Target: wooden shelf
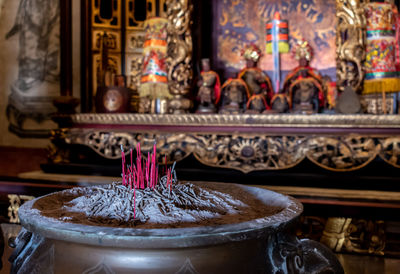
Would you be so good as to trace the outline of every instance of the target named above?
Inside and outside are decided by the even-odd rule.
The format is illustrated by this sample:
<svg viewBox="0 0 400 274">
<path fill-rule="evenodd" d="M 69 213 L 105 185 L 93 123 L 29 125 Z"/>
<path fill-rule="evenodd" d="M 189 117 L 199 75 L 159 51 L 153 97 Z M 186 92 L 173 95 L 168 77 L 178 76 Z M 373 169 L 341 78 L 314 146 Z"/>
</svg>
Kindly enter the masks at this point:
<svg viewBox="0 0 400 274">
<path fill-rule="evenodd" d="M 71 127 L 54 132 L 53 141 L 63 153 L 73 151 L 73 146 L 87 147 L 91 151 L 104 159 L 115 160 L 121 158 L 121 145 L 127 152 L 140 142 L 143 152 L 151 151 L 156 141 L 160 159 L 166 155 L 168 162 L 180 161 L 192 154 L 202 164 L 214 167 L 235 169 L 246 173 L 258 170 L 280 170 L 293 168 L 306 159 L 325 169 L 335 171 L 353 171 L 363 168 L 375 159 L 380 159 L 394 167 L 400 167 L 400 130 L 400 115 L 330 115 L 326 114 L 304 115 L 283 114 L 259 115 L 220 115 L 216 114 L 206 115 L 189 114 L 175 115 L 126 114 L 76 114 L 69 117 Z M 81 153 L 78 158 L 85 157 Z M 71 159 L 63 159 L 65 163 Z"/>
<path fill-rule="evenodd" d="M 244 133 L 262 133 L 285 134 L 293 133 L 298 134 L 339 134 L 356 133 L 369 134 L 379 136 L 396 135 L 400 134 L 400 115 L 338 115 L 324 114 L 304 115 L 282 114 L 271 114 L 267 115 L 263 114 L 255 115 L 244 114 L 240 115 L 198 114 L 167 115 L 147 114 L 78 114 L 70 116 L 74 128 L 86 128 L 103 129 L 124 130 L 178 132 L 202 132 L 233 133 L 237 132 Z"/>
</svg>

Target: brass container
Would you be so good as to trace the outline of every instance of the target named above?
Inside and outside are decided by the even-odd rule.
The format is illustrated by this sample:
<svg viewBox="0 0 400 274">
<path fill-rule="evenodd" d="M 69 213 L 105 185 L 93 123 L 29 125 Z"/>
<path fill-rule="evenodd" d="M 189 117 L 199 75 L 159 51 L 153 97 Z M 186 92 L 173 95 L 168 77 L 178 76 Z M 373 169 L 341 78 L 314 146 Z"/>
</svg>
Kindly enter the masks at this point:
<svg viewBox="0 0 400 274">
<path fill-rule="evenodd" d="M 311 240 L 298 240 L 289 230 L 303 209 L 301 203 L 290 197 L 260 188 L 242 186 L 247 192 L 257 196 L 266 206 L 273 205 L 282 209 L 279 213 L 242 223 L 205 227 L 166 229 L 140 229 L 91 226 L 61 222 L 41 216 L 39 211 L 31 208 L 37 199 L 25 203 L 19 210 L 19 215 L 23 229 L 16 240 L 14 253 L 10 259 L 13 264 L 12 272 L 17 273 L 139 273 L 261 273 L 343 273 L 341 266 L 333 253 L 325 247 Z M 37 268 L 37 272 L 31 270 Z"/>
</svg>

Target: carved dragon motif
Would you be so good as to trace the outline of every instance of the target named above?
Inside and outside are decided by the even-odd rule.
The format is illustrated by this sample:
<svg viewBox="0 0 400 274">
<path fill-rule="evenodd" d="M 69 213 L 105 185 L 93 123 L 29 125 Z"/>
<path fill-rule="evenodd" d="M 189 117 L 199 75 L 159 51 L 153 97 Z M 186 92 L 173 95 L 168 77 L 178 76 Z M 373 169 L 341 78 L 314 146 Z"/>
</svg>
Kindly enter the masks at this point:
<svg viewBox="0 0 400 274">
<path fill-rule="evenodd" d="M 350 86 L 356 91 L 360 89 L 364 76 L 363 62 L 366 56 L 365 47 L 365 33 L 366 21 L 363 8 L 362 7 L 359 0 L 337 0 L 337 17 L 338 21 L 337 34 L 337 52 L 337 76 L 338 88 L 343 91 L 346 86 Z"/>
<path fill-rule="evenodd" d="M 193 74 L 192 69 L 192 41 L 190 25 L 191 27 L 191 14 L 193 7 L 190 0 L 168 0 L 166 3 L 168 7 L 167 14 L 169 21 L 168 34 L 168 60 L 167 60 L 169 69 L 168 74 L 170 92 L 172 93 L 174 97 L 170 103 L 170 107 L 174 113 L 181 111 L 184 112 L 190 108 L 190 100 L 183 98 L 188 94 Z"/>
</svg>

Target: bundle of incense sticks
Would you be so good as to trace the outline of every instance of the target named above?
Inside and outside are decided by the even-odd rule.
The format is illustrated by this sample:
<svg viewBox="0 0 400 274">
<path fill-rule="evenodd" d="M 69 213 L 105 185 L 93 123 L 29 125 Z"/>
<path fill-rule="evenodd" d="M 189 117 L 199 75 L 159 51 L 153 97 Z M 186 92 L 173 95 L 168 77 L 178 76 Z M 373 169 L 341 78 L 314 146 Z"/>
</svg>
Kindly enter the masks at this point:
<svg viewBox="0 0 400 274">
<path fill-rule="evenodd" d="M 151 154 L 149 152 L 147 159 L 143 159 L 141 151 L 140 144 L 139 142 L 136 149 L 137 150 L 136 165 L 133 161 L 133 151 L 134 150 L 130 149 L 130 158 L 131 162 L 130 165 L 126 165 L 126 156 L 122 146 L 121 145 L 122 167 L 122 184 L 131 188 L 140 189 L 144 189 L 149 188 L 153 189 L 157 185 L 159 169 L 156 158 L 156 144 L 154 144 L 153 151 Z"/>
<path fill-rule="evenodd" d="M 140 143 L 138 143 L 136 149 L 137 154 L 136 161 L 136 165 L 133 161 L 133 148 L 130 149 L 130 165 L 126 165 L 125 157 L 125 153 L 122 145 L 121 144 L 122 167 L 122 184 L 127 187 L 134 191 L 134 220 L 136 217 L 136 189 L 140 189 L 142 190 L 147 189 L 154 190 L 159 182 L 159 178 L 164 177 L 159 175 L 159 167 L 157 163 L 157 157 L 156 144 L 154 144 L 152 153 L 148 152 L 147 159 L 143 159 L 141 149 Z M 174 179 L 173 176 L 174 174 L 175 162 L 171 168 L 165 168 L 164 170 L 165 174 L 163 175 L 167 177 L 166 186 L 171 190 Z M 165 157 L 165 166 L 166 164 L 166 155 Z"/>
</svg>

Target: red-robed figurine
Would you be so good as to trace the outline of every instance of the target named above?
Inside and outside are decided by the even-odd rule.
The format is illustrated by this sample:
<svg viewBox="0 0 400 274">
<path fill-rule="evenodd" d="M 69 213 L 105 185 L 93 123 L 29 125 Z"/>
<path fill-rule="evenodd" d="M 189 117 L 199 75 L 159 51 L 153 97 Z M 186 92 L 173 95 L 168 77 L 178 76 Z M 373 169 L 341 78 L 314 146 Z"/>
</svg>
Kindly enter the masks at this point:
<svg viewBox="0 0 400 274">
<path fill-rule="evenodd" d="M 320 108 L 324 106 L 324 100 L 323 83 L 322 78 L 315 69 L 310 66 L 310 62 L 313 56 L 313 50 L 309 43 L 304 40 L 299 40 L 292 48 L 291 52 L 293 57 L 299 62 L 299 66 L 297 67 L 287 75 L 283 85 L 283 92 L 290 98 L 293 108 L 298 108 L 294 111 L 301 111 L 300 108 L 304 108 L 305 104 L 309 104 L 309 111 L 318 112 Z M 313 89 L 312 91 L 307 89 Z M 301 103 L 302 107 L 299 107 Z"/>
<path fill-rule="evenodd" d="M 246 61 L 246 67 L 240 72 L 238 77 L 243 80 L 246 84 L 249 91 L 250 96 L 247 102 L 247 112 L 256 113 L 260 113 L 268 109 L 273 94 L 273 90 L 272 85 L 270 80 L 258 66 L 258 62 L 262 55 L 261 51 L 255 44 L 250 44 L 243 49 L 241 54 Z"/>
<path fill-rule="evenodd" d="M 199 105 L 197 109 L 196 113 L 216 113 L 216 106 L 219 102 L 220 98 L 220 91 L 221 87 L 220 80 L 218 74 L 210 69 L 210 59 L 202 59 L 201 62 L 202 72 L 201 70 L 200 78 L 197 84 L 199 88 L 197 96 L 197 100 L 199 101 Z"/>
</svg>

